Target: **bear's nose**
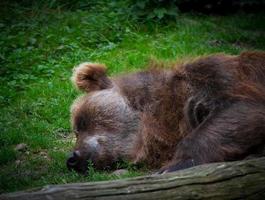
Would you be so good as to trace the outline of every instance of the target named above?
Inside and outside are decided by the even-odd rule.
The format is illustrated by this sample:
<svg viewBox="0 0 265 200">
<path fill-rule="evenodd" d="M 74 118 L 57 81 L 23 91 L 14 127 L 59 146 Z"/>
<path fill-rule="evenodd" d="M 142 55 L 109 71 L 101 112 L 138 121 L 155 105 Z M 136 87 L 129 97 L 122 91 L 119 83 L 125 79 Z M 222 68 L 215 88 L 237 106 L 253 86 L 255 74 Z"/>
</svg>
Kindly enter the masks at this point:
<svg viewBox="0 0 265 200">
<path fill-rule="evenodd" d="M 67 165 L 68 169 L 74 169 L 77 165 L 79 162 L 81 156 L 79 151 L 74 151 L 69 157 L 67 161 Z"/>
</svg>

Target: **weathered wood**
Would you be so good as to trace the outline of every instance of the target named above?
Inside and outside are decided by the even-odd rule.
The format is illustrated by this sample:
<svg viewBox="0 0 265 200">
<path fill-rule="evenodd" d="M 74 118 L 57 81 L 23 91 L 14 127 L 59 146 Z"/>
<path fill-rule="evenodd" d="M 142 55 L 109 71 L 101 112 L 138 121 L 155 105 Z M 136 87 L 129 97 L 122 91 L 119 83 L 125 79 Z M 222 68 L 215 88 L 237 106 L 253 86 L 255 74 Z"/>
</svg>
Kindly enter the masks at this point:
<svg viewBox="0 0 265 200">
<path fill-rule="evenodd" d="M 210 165 L 203 165 L 169 174 L 145 176 L 134 178 L 121 180 L 87 183 L 77 183 L 61 185 L 50 185 L 42 188 L 26 191 L 4 194 L 0 196 L 0 199 L 18 199 L 22 200 L 27 199 L 35 200 L 42 199 L 54 200 L 67 199 L 106 199 L 110 200 L 129 199 L 142 199 L 140 200 L 150 199 L 154 200 L 159 199 L 209 199 L 265 199 L 265 157 L 256 159 L 233 162 L 209 164 Z"/>
</svg>

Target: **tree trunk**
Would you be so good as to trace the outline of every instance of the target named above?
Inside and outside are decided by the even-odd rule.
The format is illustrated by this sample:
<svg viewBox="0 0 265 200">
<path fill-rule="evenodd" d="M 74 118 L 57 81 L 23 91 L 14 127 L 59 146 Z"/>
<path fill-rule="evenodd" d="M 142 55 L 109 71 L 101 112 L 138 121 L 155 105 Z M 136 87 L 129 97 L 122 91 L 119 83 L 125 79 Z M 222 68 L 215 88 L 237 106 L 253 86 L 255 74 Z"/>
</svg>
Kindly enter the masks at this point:
<svg viewBox="0 0 265 200">
<path fill-rule="evenodd" d="M 162 175 L 153 175 L 113 181 L 109 181 L 88 183 L 77 183 L 61 185 L 52 185 L 36 189 L 0 195 L 0 199 L 17 199 L 21 200 L 26 199 L 34 200 L 41 199 L 53 200 L 68 199 L 99 199 L 118 200 L 138 199 L 142 200 L 149 199 L 153 200 L 160 199 L 210 199 L 265 199 L 265 157 L 255 159 L 222 163 L 217 163 L 199 166 L 188 169 Z"/>
</svg>

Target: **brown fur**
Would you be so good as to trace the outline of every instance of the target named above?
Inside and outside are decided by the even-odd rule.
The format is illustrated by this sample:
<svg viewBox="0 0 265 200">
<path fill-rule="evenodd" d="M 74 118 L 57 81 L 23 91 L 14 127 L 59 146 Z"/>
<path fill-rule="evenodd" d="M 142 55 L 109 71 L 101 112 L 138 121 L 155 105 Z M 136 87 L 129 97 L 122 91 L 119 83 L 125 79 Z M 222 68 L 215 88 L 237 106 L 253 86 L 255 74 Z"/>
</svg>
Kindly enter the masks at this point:
<svg viewBox="0 0 265 200">
<path fill-rule="evenodd" d="M 72 80 L 74 84 L 75 84 L 77 88 L 86 92 L 90 92 L 95 90 L 106 89 L 111 86 L 111 82 L 109 80 L 106 76 L 106 69 L 105 65 L 94 63 L 83 63 L 78 66 L 79 67 L 74 68 L 73 73 Z"/>
<path fill-rule="evenodd" d="M 92 91 L 75 102 L 72 107 L 72 117 L 73 127 L 77 134 L 76 155 L 68 159 L 68 167 L 80 171 L 85 171 L 87 160 L 91 160 L 96 168 L 103 169 L 110 166 L 121 158 L 134 163 L 143 163 L 154 169 L 162 168 L 161 172 L 167 172 L 189 167 L 195 165 L 212 162 L 243 159 L 253 154 L 264 155 L 265 136 L 265 52 L 246 52 L 238 56 L 231 56 L 219 54 L 202 58 L 190 63 L 172 66 L 171 69 L 159 69 L 156 65 L 151 66 L 149 70 L 112 79 L 107 78 L 105 68 L 97 64 L 82 64 L 72 77 L 78 88 L 87 92 Z M 97 139 L 100 135 L 103 138 Z"/>
</svg>

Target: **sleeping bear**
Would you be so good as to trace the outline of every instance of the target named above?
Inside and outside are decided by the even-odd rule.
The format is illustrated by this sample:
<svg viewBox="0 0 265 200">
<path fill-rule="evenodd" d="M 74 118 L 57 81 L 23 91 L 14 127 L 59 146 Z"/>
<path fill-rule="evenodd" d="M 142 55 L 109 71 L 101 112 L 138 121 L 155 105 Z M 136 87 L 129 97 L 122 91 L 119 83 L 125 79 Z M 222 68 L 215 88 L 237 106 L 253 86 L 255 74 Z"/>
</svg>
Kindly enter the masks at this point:
<svg viewBox="0 0 265 200">
<path fill-rule="evenodd" d="M 199 58 L 188 63 L 176 64 L 164 67 L 154 64 L 146 70 L 126 75 L 109 78 L 106 74 L 106 68 L 103 64 L 91 63 L 83 63 L 74 69 L 72 80 L 76 87 L 86 93 L 76 99 L 71 107 L 71 119 L 73 130 L 76 136 L 76 143 L 72 155 L 67 161 L 67 167 L 86 174 L 89 160 L 96 169 L 109 169 L 121 159 L 136 164 L 143 164 L 151 169 L 157 170 L 161 173 L 169 172 L 206 163 L 240 160 L 253 156 L 260 156 L 265 155 L 265 52 L 244 52 L 237 56 L 233 56 L 222 54 L 217 54 Z"/>
</svg>

